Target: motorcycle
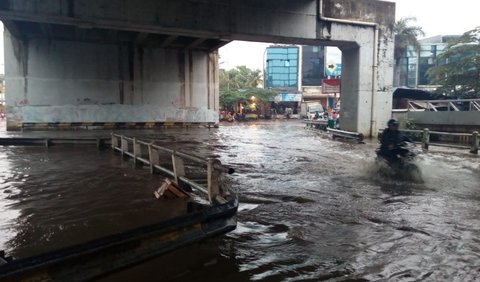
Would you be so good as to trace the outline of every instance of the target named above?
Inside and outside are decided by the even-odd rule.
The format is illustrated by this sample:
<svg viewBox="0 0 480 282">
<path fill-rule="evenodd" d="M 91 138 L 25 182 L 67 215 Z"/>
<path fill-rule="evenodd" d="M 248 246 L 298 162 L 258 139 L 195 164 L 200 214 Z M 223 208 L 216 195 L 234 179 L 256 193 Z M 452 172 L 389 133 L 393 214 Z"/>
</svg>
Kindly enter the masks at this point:
<svg viewBox="0 0 480 282">
<path fill-rule="evenodd" d="M 415 162 L 417 155 L 414 150 L 415 144 L 411 142 L 404 141 L 396 145 L 391 151 L 392 153 L 387 156 L 383 154 L 378 148 L 376 151 L 377 156 L 376 161 L 379 167 L 379 173 L 380 173 L 387 177 L 402 180 L 412 181 L 416 183 L 423 183 L 423 180 L 421 170 Z"/>
</svg>

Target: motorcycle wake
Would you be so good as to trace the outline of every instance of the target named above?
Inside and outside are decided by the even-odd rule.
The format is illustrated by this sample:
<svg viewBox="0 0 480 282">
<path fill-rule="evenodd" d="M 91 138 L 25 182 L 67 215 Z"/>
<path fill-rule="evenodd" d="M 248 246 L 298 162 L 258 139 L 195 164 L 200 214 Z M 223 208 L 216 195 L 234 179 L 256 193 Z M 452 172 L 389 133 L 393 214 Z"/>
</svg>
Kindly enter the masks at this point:
<svg viewBox="0 0 480 282">
<path fill-rule="evenodd" d="M 418 153 L 415 149 L 415 144 L 410 142 L 402 142 L 395 147 L 393 156 L 386 156 L 379 150 L 376 151 L 375 168 L 378 174 L 388 179 L 418 183 L 424 183 L 424 180 L 422 176 L 422 172 L 417 162 Z"/>
</svg>

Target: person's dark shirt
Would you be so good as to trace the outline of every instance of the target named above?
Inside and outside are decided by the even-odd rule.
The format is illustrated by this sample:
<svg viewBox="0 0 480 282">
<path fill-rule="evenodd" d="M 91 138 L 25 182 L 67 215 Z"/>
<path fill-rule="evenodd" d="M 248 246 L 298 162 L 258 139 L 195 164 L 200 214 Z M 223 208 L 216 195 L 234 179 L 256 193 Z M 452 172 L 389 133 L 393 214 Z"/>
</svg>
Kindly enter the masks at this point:
<svg viewBox="0 0 480 282">
<path fill-rule="evenodd" d="M 408 137 L 404 135 L 398 130 L 392 130 L 388 128 L 387 128 L 382 132 L 381 141 L 380 139 L 381 145 L 380 150 L 383 151 L 387 151 L 392 149 L 397 145 L 404 141 L 411 141 Z"/>
</svg>

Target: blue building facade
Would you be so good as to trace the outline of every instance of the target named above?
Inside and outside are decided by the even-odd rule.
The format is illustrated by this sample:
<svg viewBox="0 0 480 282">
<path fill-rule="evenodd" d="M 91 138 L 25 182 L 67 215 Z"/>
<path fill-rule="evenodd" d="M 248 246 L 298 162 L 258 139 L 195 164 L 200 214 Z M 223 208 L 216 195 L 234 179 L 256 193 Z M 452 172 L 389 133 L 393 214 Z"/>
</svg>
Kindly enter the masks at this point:
<svg viewBox="0 0 480 282">
<path fill-rule="evenodd" d="M 295 46 L 271 46 L 266 48 L 266 53 L 264 75 L 264 87 L 277 90 L 294 91 L 298 90 L 299 83 L 298 79 L 299 75 L 299 47 Z"/>
<path fill-rule="evenodd" d="M 299 80 L 300 47 L 295 45 L 274 45 L 266 48 L 265 53 L 264 84 L 264 88 L 267 88 L 276 91 L 278 94 L 271 106 L 276 113 L 283 114 L 291 113 L 292 114 L 297 114 L 302 98 L 301 92 L 299 91 L 301 83 Z"/>
</svg>

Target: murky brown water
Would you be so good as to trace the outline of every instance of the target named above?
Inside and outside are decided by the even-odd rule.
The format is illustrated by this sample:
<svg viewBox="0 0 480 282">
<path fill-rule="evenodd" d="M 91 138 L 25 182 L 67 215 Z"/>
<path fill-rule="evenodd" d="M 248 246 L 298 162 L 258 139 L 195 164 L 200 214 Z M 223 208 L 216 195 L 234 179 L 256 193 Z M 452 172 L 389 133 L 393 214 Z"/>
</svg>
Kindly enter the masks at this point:
<svg viewBox="0 0 480 282">
<path fill-rule="evenodd" d="M 229 234 L 181 249 L 162 257 L 105 278 L 106 281 L 132 280 L 149 281 L 300 281 L 343 280 L 403 281 L 475 281 L 480 274 L 480 159 L 465 152 L 458 154 L 446 150 L 422 155 L 418 162 L 423 171 L 425 183 L 417 184 L 380 178 L 375 172 L 373 162 L 375 144 L 351 144 L 332 141 L 304 128 L 296 121 L 278 121 L 253 124 L 230 124 L 210 131 L 203 129 L 133 132 L 138 136 L 157 139 L 185 150 L 192 149 L 200 155 L 217 154 L 225 164 L 233 166 L 238 172 L 231 177 L 240 194 L 239 222 L 237 230 Z M 154 221 L 157 207 L 151 193 L 158 183 L 158 176 L 151 176 L 147 170 L 132 169 L 131 163 L 123 162 L 109 151 L 97 151 L 93 148 L 66 146 L 49 148 L 0 148 L 0 248 L 19 256 L 60 246 L 89 234 L 93 237 L 133 226 L 140 220 L 144 223 Z M 111 226 L 105 227 L 104 220 L 111 220 Z"/>
</svg>

